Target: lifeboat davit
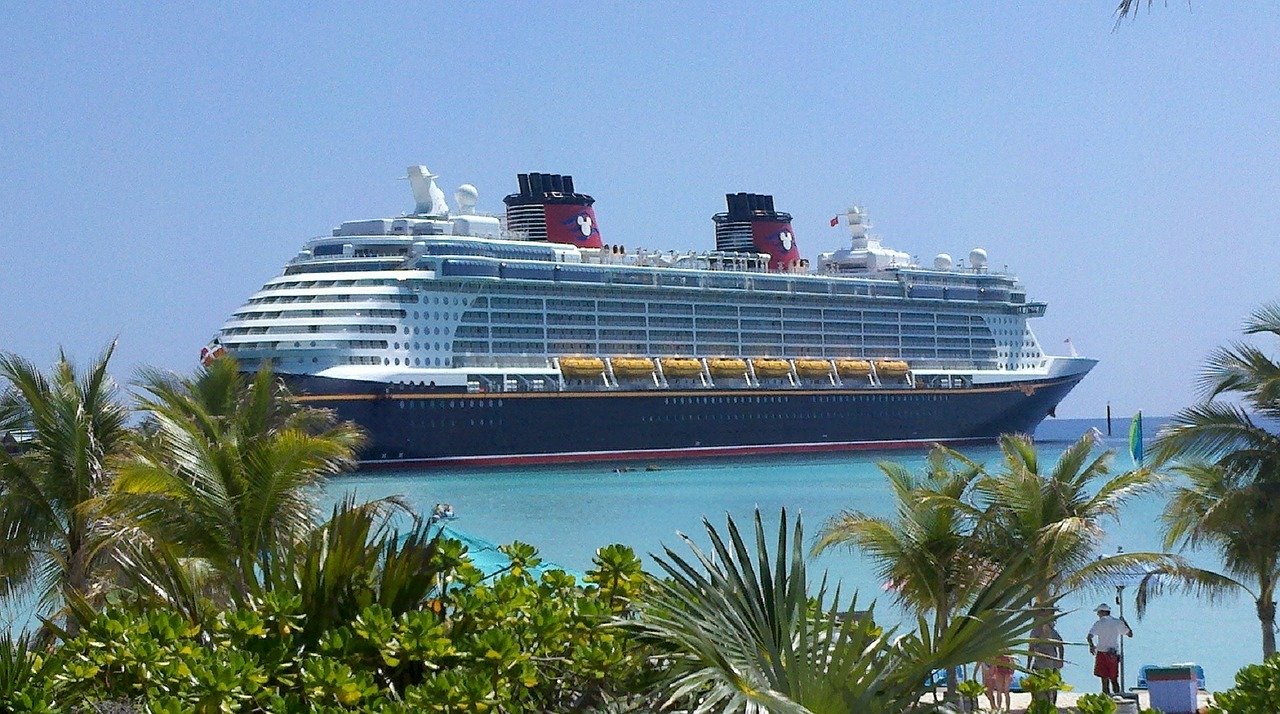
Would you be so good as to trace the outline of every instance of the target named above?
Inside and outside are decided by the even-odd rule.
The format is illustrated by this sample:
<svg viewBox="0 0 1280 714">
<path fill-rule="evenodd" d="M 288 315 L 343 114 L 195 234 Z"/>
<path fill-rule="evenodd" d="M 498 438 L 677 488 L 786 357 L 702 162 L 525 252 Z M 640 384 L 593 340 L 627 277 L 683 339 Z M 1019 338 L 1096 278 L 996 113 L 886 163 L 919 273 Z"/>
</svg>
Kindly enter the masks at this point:
<svg viewBox="0 0 1280 714">
<path fill-rule="evenodd" d="M 796 369 L 799 374 L 806 377 L 829 377 L 831 370 L 831 363 L 825 360 L 811 359 L 798 359 L 794 361 Z"/>
<path fill-rule="evenodd" d="M 836 367 L 838 374 L 842 377 L 865 377 L 870 375 L 872 366 L 870 362 L 866 360 L 852 359 L 841 359 L 836 361 Z"/>
<path fill-rule="evenodd" d="M 737 358 L 718 358 L 708 360 L 708 368 L 713 376 L 722 377 L 745 377 L 747 366 L 745 360 Z"/>
<path fill-rule="evenodd" d="M 604 372 L 604 363 L 603 359 L 596 357 L 578 356 L 562 357 L 559 362 L 562 375 L 568 378 L 597 378 L 602 376 Z"/>
<path fill-rule="evenodd" d="M 632 357 L 612 357 L 611 362 L 614 377 L 625 378 L 646 378 L 652 375 L 654 368 L 653 362 L 650 358 Z"/>
<path fill-rule="evenodd" d="M 787 360 L 781 359 L 757 358 L 752 360 L 753 369 L 758 378 L 778 378 L 790 375 L 790 364 Z"/>
<path fill-rule="evenodd" d="M 875 364 L 877 374 L 881 377 L 898 378 L 905 377 L 909 371 L 909 366 L 907 362 L 900 360 L 877 360 Z"/>
<path fill-rule="evenodd" d="M 664 375 L 668 378 L 687 378 L 696 377 L 700 375 L 702 371 L 701 361 L 691 358 L 668 357 L 659 359 Z"/>
</svg>

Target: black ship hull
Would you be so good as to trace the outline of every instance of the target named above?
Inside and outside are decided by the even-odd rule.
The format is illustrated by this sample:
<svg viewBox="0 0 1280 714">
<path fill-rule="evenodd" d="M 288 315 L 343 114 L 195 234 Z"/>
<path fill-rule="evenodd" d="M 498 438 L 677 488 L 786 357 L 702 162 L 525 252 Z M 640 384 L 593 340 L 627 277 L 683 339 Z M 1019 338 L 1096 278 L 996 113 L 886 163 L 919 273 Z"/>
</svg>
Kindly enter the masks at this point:
<svg viewBox="0 0 1280 714">
<path fill-rule="evenodd" d="M 361 458 L 366 465 L 510 465 L 585 461 L 676 458 L 889 448 L 992 441 L 1005 433 L 1030 433 L 1085 375 L 1079 374 L 1062 378 L 955 389 L 808 389 L 589 391 L 471 393 L 284 374 L 300 402 L 335 410 L 340 418 L 357 422 L 370 436 Z"/>
</svg>

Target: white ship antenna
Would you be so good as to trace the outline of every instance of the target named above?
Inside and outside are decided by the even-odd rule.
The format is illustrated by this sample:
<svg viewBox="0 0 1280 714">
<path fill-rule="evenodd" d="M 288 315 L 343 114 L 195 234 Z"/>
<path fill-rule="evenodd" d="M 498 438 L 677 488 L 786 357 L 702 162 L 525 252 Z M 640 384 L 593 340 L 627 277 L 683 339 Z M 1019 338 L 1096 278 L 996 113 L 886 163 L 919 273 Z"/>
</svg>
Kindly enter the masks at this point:
<svg viewBox="0 0 1280 714">
<path fill-rule="evenodd" d="M 414 213 L 444 217 L 448 215 L 449 209 L 442 190 L 436 185 L 434 180 L 439 176 L 431 173 L 424 165 L 408 166 L 407 173 L 415 201 Z"/>
</svg>

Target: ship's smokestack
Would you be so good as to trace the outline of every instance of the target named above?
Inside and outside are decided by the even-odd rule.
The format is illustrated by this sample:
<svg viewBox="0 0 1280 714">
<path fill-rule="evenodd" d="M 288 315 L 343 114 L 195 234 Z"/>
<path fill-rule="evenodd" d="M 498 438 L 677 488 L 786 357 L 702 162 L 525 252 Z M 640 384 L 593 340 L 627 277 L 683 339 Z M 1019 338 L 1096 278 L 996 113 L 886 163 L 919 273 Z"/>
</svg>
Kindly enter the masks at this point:
<svg viewBox="0 0 1280 714">
<path fill-rule="evenodd" d="M 771 270 L 787 270 L 799 263 L 800 256 L 791 225 L 791 214 L 775 211 L 773 196 L 741 192 L 734 194 L 726 194 L 727 211 L 713 216 L 716 234 L 716 247 L 717 251 L 764 253 L 770 256 L 769 266 Z"/>
<path fill-rule="evenodd" d="M 555 174 L 530 173 L 518 175 L 520 193 L 505 196 L 508 229 L 525 234 L 529 240 L 563 243 L 585 248 L 599 248 L 603 245 L 593 207 L 594 198 L 588 195 L 575 193 L 572 176 Z"/>
</svg>

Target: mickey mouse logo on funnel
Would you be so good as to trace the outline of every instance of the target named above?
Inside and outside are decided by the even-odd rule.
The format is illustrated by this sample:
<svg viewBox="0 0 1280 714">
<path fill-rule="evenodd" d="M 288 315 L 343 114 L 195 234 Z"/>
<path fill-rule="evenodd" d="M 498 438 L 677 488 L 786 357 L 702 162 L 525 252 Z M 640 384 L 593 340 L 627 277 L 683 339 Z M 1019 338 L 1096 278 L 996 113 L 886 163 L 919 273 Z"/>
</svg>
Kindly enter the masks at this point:
<svg viewBox="0 0 1280 714">
<path fill-rule="evenodd" d="M 800 255 L 791 226 L 789 222 L 760 221 L 752 223 L 753 243 L 758 252 L 768 254 L 770 258 L 770 270 L 782 270 L 794 264 L 800 259 Z"/>
<path fill-rule="evenodd" d="M 552 242 L 573 244 L 582 247 L 598 248 L 603 244 L 593 208 L 589 206 L 558 204 L 547 204 L 546 209 L 548 240 Z"/>
<path fill-rule="evenodd" d="M 769 269 L 775 271 L 793 270 L 800 260 L 800 254 L 791 222 L 790 214 L 776 210 L 772 195 L 744 193 L 726 194 L 726 211 L 712 216 L 716 229 L 716 245 L 718 251 L 755 253 L 767 255 Z"/>
<path fill-rule="evenodd" d="M 603 244 L 593 206 L 594 200 L 591 196 L 575 192 L 572 175 L 529 173 L 518 175 L 520 191 L 503 198 L 507 208 L 507 226 L 509 230 L 523 234 L 528 240 L 541 240 L 572 245 L 583 248 L 600 248 Z"/>
</svg>

